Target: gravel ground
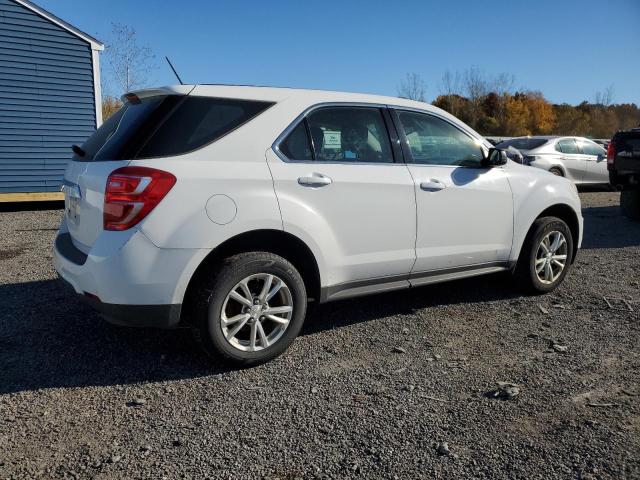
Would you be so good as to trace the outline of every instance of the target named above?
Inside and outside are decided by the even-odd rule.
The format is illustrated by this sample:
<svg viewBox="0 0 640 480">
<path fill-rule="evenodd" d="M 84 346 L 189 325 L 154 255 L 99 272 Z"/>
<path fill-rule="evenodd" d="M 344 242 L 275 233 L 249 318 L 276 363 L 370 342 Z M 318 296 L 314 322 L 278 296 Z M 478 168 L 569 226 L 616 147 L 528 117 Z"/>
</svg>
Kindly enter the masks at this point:
<svg viewBox="0 0 640 480">
<path fill-rule="evenodd" d="M 513 290 L 508 277 L 498 275 L 330 304 L 315 309 L 291 350 L 276 361 L 253 369 L 237 370 L 209 364 L 193 345 L 188 331 L 135 330 L 110 326 L 58 285 L 49 250 L 62 211 L 0 211 L 0 478 L 418 478 L 640 478 L 640 226 L 619 216 L 618 193 L 582 192 L 586 235 L 576 265 L 561 288 L 548 296 L 526 297 Z"/>
</svg>

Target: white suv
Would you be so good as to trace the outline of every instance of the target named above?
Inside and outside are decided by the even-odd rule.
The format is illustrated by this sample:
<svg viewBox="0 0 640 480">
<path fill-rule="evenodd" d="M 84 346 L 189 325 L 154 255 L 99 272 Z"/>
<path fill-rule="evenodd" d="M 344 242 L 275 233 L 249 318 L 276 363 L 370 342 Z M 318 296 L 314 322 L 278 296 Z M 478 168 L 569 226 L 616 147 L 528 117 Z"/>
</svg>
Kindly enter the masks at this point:
<svg viewBox="0 0 640 480">
<path fill-rule="evenodd" d="M 582 216 L 577 190 L 567 179 L 514 163 L 458 119 L 431 105 L 398 98 L 322 91 L 255 87 L 197 85 L 146 90 L 124 95 L 125 105 L 80 147 L 74 146 L 75 155 L 65 174 L 66 212 L 53 248 L 56 268 L 62 278 L 110 320 L 128 325 L 172 327 L 184 322 L 192 327 L 207 352 L 244 364 L 258 364 L 279 355 L 292 343 L 302 327 L 308 302 L 323 302 L 508 270 L 530 291 L 549 292 L 562 282 L 579 248 L 582 234 Z"/>
</svg>

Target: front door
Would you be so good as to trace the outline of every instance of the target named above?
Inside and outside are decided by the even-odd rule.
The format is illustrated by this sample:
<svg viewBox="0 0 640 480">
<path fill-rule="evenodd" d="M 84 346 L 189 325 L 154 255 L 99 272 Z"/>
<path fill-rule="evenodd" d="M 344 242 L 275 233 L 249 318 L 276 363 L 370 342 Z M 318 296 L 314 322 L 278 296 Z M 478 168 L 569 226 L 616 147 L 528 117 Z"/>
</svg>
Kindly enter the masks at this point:
<svg viewBox="0 0 640 480">
<path fill-rule="evenodd" d="M 583 179 L 584 182 L 593 183 L 609 183 L 609 176 L 607 168 L 606 155 L 606 151 L 599 145 L 589 140 L 583 139 L 579 144 L 580 149 L 584 157 L 586 164 L 586 170 Z"/>
<path fill-rule="evenodd" d="M 405 282 L 415 260 L 416 210 L 413 180 L 405 164 L 394 154 L 388 131 L 383 107 L 332 106 L 317 108 L 299 122 L 278 144 L 275 150 L 268 150 L 267 159 L 273 178 L 285 230 L 316 245 L 322 255 L 327 276 L 324 285 L 336 285 L 363 280 L 387 278 Z"/>
<path fill-rule="evenodd" d="M 566 138 L 558 141 L 555 149 L 561 152 L 562 164 L 564 165 L 566 177 L 575 182 L 582 182 L 584 178 L 587 167 L 587 162 L 584 155 L 579 150 L 576 141 L 572 138 Z"/>
<path fill-rule="evenodd" d="M 497 266 L 508 261 L 511 248 L 513 232 L 513 213 L 512 192 L 503 167 L 486 168 L 481 165 L 484 154 L 480 142 L 445 119 L 430 114 L 398 110 L 395 119 L 404 137 L 407 154 L 410 158 L 409 169 L 414 180 L 417 208 L 417 222 L 416 261 L 412 274 L 418 276 L 423 273 L 444 270 Z"/>
</svg>

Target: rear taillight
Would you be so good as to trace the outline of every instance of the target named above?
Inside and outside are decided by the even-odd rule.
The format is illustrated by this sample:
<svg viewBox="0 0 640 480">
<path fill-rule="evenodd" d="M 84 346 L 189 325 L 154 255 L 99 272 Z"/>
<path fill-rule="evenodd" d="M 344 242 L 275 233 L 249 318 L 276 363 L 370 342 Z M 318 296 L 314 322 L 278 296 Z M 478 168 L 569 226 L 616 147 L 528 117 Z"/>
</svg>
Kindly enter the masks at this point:
<svg viewBox="0 0 640 480">
<path fill-rule="evenodd" d="M 165 171 L 144 167 L 123 167 L 112 172 L 108 178 L 105 191 L 103 218 L 103 226 L 105 230 L 114 230 L 119 231 L 129 229 L 138 223 L 154 209 L 172 188 L 176 182 L 175 176 Z"/>
<path fill-rule="evenodd" d="M 607 164 L 609 165 L 613 165 L 614 163 L 616 152 L 615 148 L 615 144 L 612 140 L 608 145 L 607 150 Z"/>
</svg>

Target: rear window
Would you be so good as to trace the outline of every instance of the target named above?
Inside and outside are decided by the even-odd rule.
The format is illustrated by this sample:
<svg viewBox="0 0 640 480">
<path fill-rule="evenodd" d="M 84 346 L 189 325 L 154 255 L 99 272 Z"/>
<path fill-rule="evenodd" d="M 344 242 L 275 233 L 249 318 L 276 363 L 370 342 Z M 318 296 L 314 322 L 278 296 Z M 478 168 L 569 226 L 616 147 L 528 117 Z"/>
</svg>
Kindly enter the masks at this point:
<svg viewBox="0 0 640 480">
<path fill-rule="evenodd" d="M 614 139 L 616 146 L 617 153 L 626 152 L 635 156 L 640 154 L 640 130 L 635 132 L 635 131 L 621 133 L 617 134 Z"/>
<path fill-rule="evenodd" d="M 548 139 L 522 138 L 513 138 L 515 139 L 506 140 L 495 146 L 498 148 L 507 148 L 511 146 L 519 150 L 531 150 L 539 147 L 547 143 Z"/>
<path fill-rule="evenodd" d="M 273 103 L 245 100 L 169 95 L 145 98 L 135 103 L 128 102 L 102 125 L 81 147 L 87 154 L 83 157 L 74 154 L 73 161 L 100 161 L 130 159 L 142 159 L 181 155 L 195 150 L 213 142 L 247 122 L 268 108 Z"/>
</svg>

